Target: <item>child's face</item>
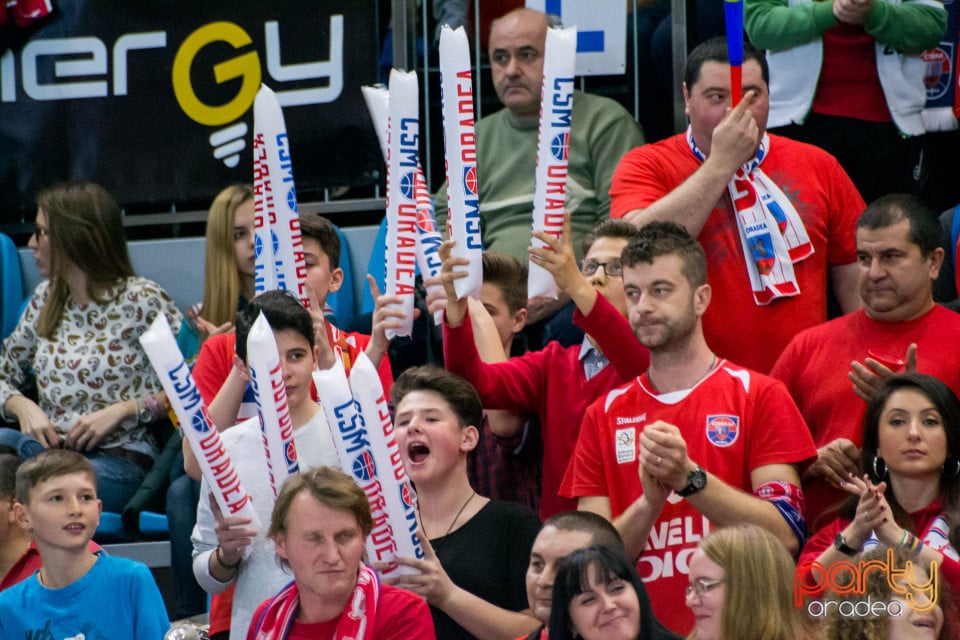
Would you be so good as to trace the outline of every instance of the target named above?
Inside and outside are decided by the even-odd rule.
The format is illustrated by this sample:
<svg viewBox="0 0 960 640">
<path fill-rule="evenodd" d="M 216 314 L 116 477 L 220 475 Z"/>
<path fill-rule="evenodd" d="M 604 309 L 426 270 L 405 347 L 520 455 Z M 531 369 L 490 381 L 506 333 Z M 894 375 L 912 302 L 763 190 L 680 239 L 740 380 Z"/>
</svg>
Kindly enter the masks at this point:
<svg viewBox="0 0 960 640">
<path fill-rule="evenodd" d="M 604 268 L 599 268 L 592 276 L 586 276 L 591 286 L 604 296 L 622 315 L 627 316 L 627 307 L 624 289 L 623 278 L 607 276 Z M 591 259 L 600 262 L 607 262 L 615 259 L 619 260 L 623 250 L 628 243 L 628 239 L 602 236 L 596 239 L 584 257 L 584 261 Z"/>
<path fill-rule="evenodd" d="M 255 272 L 255 232 L 254 225 L 255 219 L 254 200 L 250 199 L 239 206 L 235 212 L 234 233 L 235 254 L 238 272 L 253 279 Z"/>
<path fill-rule="evenodd" d="M 44 546 L 66 549 L 84 549 L 98 526 L 103 505 L 97 497 L 95 480 L 85 473 L 78 472 L 52 478 L 40 483 L 30 491 L 30 501 L 28 505 L 17 503 L 15 507 L 18 523 L 30 531 L 41 550 Z"/>
<path fill-rule="evenodd" d="M 288 402 L 293 414 L 301 407 L 303 402 L 310 399 L 310 392 L 312 381 L 312 372 L 316 367 L 316 360 L 315 351 L 311 349 L 309 342 L 302 334 L 292 329 L 285 329 L 274 332 L 278 350 Z"/>
<path fill-rule="evenodd" d="M 396 436 L 403 465 L 408 477 L 416 484 L 447 480 L 459 463 L 476 445 L 478 432 L 475 426 L 461 426 L 457 415 L 445 398 L 438 393 L 426 390 L 408 392 L 397 405 L 395 418 Z"/>
<path fill-rule="evenodd" d="M 499 286 L 488 282 L 481 285 L 480 300 L 486 310 L 492 318 L 502 345 L 508 355 L 515 334 L 522 330 L 525 324 L 526 310 L 522 309 L 514 313 L 510 309 Z"/>
<path fill-rule="evenodd" d="M 315 238 L 302 237 L 304 256 L 307 270 L 306 281 L 316 294 L 319 305 L 324 305 L 328 294 L 338 291 L 343 282 L 343 272 L 339 267 L 331 269 L 328 256 L 322 249 L 319 242 Z"/>
</svg>

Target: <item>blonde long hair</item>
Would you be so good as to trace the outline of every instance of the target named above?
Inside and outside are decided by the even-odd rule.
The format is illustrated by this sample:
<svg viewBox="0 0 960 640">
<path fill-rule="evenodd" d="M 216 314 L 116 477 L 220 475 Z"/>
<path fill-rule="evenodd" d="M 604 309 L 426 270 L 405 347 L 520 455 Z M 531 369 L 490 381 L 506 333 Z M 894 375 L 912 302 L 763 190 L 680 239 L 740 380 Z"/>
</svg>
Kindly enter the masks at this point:
<svg viewBox="0 0 960 640">
<path fill-rule="evenodd" d="M 805 626 L 802 610 L 794 605 L 792 592 L 795 564 L 787 549 L 773 534 L 755 525 L 738 525 L 715 530 L 700 543 L 700 548 L 708 558 L 723 568 L 725 591 L 721 622 L 722 640 L 794 640 L 810 637 L 809 630 Z M 695 630 L 688 638 L 696 640 Z"/>
<path fill-rule="evenodd" d="M 253 189 L 251 185 L 237 183 L 226 188 L 217 195 L 210 207 L 206 229 L 206 244 L 204 290 L 201 314 L 206 320 L 217 326 L 233 321 L 236 315 L 239 298 L 241 294 L 241 282 L 237 267 L 234 233 L 236 211 L 240 206 L 253 198 Z"/>
<path fill-rule="evenodd" d="M 62 320 L 69 290 L 64 278 L 68 269 L 77 268 L 86 275 L 86 295 L 100 304 L 106 303 L 105 294 L 121 280 L 134 275 L 123 231 L 121 210 L 115 199 L 101 186 L 88 182 L 66 182 L 51 186 L 39 192 L 36 199 L 38 208 L 44 212 L 47 219 L 50 254 L 50 285 L 36 324 L 37 334 L 50 340 Z"/>
</svg>

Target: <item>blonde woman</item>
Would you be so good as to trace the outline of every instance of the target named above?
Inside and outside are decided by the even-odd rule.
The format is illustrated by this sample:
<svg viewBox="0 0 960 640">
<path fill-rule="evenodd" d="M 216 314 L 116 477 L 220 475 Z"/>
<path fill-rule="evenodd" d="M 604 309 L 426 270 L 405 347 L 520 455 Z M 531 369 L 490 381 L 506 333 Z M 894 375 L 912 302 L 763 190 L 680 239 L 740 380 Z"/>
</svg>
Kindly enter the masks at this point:
<svg viewBox="0 0 960 640">
<path fill-rule="evenodd" d="M 254 231 L 254 202 L 252 185 L 236 184 L 226 188 L 218 194 L 211 205 L 206 226 L 204 291 L 201 305 L 189 308 L 186 330 L 181 332 L 178 343 L 186 359 L 194 358 L 201 344 L 211 335 L 232 331 L 234 316 L 254 295 L 254 268 L 255 254 Z"/>
<path fill-rule="evenodd" d="M 796 640 L 811 637 L 804 625 L 802 610 L 793 604 L 794 562 L 788 551 L 774 535 L 756 525 L 742 525 L 718 529 L 703 539 L 689 561 L 689 586 L 686 592 L 686 604 L 695 615 L 695 625 L 689 640 Z"/>
</svg>

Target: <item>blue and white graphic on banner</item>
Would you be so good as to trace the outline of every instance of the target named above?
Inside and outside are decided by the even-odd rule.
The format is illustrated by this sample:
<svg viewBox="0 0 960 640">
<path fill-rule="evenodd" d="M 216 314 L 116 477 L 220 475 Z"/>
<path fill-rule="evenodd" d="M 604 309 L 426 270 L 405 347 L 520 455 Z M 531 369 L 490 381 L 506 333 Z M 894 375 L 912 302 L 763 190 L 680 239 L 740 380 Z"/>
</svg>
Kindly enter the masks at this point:
<svg viewBox="0 0 960 640">
<path fill-rule="evenodd" d="M 623 0 L 593 0 L 586 2 L 579 0 L 526 0 L 525 7 L 558 15 L 565 27 L 577 27 L 577 47 L 575 71 L 577 75 L 603 75 L 624 73 L 626 58 L 626 33 L 627 15 Z"/>
</svg>

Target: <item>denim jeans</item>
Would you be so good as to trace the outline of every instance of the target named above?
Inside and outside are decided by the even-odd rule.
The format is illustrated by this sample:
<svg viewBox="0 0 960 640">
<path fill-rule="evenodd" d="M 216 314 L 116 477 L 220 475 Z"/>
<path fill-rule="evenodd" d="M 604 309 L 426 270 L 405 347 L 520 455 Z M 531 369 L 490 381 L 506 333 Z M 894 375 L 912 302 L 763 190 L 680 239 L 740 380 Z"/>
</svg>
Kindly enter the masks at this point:
<svg viewBox="0 0 960 640">
<path fill-rule="evenodd" d="M 44 447 L 39 442 L 18 430 L 10 428 L 0 428 L 0 446 L 4 446 L 12 448 L 20 458 L 24 459 L 35 456 L 43 451 Z"/>
<path fill-rule="evenodd" d="M 103 504 L 103 511 L 120 513 L 142 482 L 147 471 L 128 459 L 103 454 L 99 451 L 84 453 L 95 469 L 97 484 L 97 493 Z M 0 428 L 0 444 L 14 448 L 22 458 L 32 457 L 44 451 L 44 447 L 37 441 L 17 430 L 8 428 Z"/>
<path fill-rule="evenodd" d="M 127 503 L 141 485 L 148 470 L 142 468 L 133 462 L 126 459 L 104 454 L 98 451 L 84 453 L 93 465 L 97 476 L 97 493 L 103 504 L 103 511 L 122 513 Z"/>
<path fill-rule="evenodd" d="M 192 547 L 191 536 L 196 520 L 201 482 L 191 479 L 184 471 L 182 452 L 175 459 L 171 468 L 170 483 L 167 491 L 166 508 L 169 530 L 172 574 L 176 601 L 176 619 L 182 619 L 205 612 L 207 605 L 207 595 L 198 584 L 194 576 L 192 566 Z"/>
</svg>

